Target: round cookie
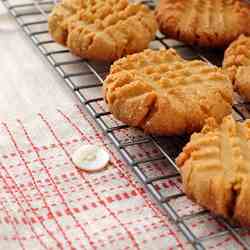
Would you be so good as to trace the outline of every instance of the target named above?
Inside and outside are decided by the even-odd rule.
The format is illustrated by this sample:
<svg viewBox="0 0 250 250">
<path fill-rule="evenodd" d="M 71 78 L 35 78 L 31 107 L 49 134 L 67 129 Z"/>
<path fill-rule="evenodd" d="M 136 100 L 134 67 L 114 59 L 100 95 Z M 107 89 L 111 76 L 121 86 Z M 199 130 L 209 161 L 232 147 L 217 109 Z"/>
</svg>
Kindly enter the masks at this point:
<svg viewBox="0 0 250 250">
<path fill-rule="evenodd" d="M 239 38 L 232 42 L 228 48 L 226 50 L 224 56 L 223 64 L 223 68 L 227 73 L 232 81 L 236 91 L 243 97 L 247 100 L 249 101 L 250 99 L 250 92 L 249 79 L 248 81 L 250 70 L 250 37 L 244 36 L 246 35 L 240 35 Z"/>
<path fill-rule="evenodd" d="M 75 54 L 83 58 L 96 60 L 111 61 L 115 60 L 125 55 L 141 51 L 148 47 L 149 42 L 154 39 L 155 33 L 157 29 L 157 24 L 154 16 L 147 6 L 140 4 L 132 4 L 125 0 L 72 0 L 64 0 L 56 6 L 49 17 L 49 31 L 52 36 L 57 42 L 66 46 Z"/>
<path fill-rule="evenodd" d="M 231 82 L 221 69 L 198 60 L 191 61 L 187 61 L 180 57 L 173 49 L 156 51 L 149 50 L 125 57 L 115 62 L 111 68 L 110 73 L 104 82 L 104 94 L 110 110 L 116 118 L 131 126 L 142 128 L 147 133 L 166 135 L 177 135 L 185 133 L 190 133 L 201 129 L 206 119 L 210 116 L 215 117 L 219 122 L 226 115 L 231 113 L 232 95 L 233 91 Z"/>
<path fill-rule="evenodd" d="M 225 69 L 228 74 L 230 78 L 233 82 L 235 81 L 235 77 L 237 73 L 238 68 L 242 66 L 250 66 L 250 37 L 244 36 L 246 35 L 241 35 L 234 41 L 233 41 L 225 51 L 224 56 L 223 65 L 223 69 Z"/>
<path fill-rule="evenodd" d="M 235 78 L 235 82 L 234 84 L 236 89 L 241 96 L 244 97 L 245 100 L 250 101 L 250 66 L 241 66 L 237 71 L 236 77 Z"/>
<path fill-rule="evenodd" d="M 237 0 L 228 1 L 218 0 L 160 0 L 159 4 L 156 11 L 156 16 L 161 32 L 166 34 L 168 37 L 183 41 L 192 45 L 198 45 L 204 47 L 219 48 L 227 46 L 232 41 L 237 38 L 241 33 L 250 34 L 250 28 L 249 24 L 250 18 L 250 5 L 247 1 Z"/>
<path fill-rule="evenodd" d="M 236 221 L 243 225 L 250 226 L 250 197 L 249 193 L 250 185 L 250 119 L 242 123 L 237 122 L 230 116 L 223 118 L 222 122 L 219 126 L 213 118 L 208 119 L 203 129 L 200 133 L 194 133 L 191 137 L 190 142 L 184 147 L 183 151 L 175 161 L 180 168 L 183 183 L 183 187 L 186 194 L 190 198 L 211 211 L 228 219 Z"/>
</svg>

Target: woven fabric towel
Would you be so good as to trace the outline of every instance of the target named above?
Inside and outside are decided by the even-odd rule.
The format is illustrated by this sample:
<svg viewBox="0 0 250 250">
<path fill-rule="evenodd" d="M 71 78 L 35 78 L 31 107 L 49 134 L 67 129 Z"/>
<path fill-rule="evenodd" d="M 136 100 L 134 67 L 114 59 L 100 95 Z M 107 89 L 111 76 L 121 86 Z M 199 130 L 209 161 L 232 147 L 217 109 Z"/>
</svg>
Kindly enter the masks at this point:
<svg viewBox="0 0 250 250">
<path fill-rule="evenodd" d="M 115 249 L 187 249 L 191 248 L 173 223 L 169 221 L 152 201 L 142 186 L 121 159 L 116 151 L 102 135 L 88 116 L 78 105 L 67 108 L 33 115 L 25 119 L 8 122 L 1 121 L 0 141 L 0 249 Z M 111 160 L 107 169 L 101 172 L 90 174 L 77 170 L 71 159 L 72 153 L 84 143 L 94 143 L 104 146 L 111 156 Z M 196 233 L 197 237 L 206 236 L 222 228 L 208 217 L 203 217 L 190 222 L 191 229 Z M 238 242 L 231 237 L 227 235 L 211 243 L 207 246 L 213 248 L 228 247 L 239 247 Z M 180 214 L 190 212 L 198 208 L 184 197 L 178 204 Z M 180 181 L 178 178 L 174 183 L 159 182 L 156 187 L 163 192 L 169 192 L 173 189 L 180 188 Z M 145 171 L 152 175 L 162 174 L 167 168 L 163 163 L 153 170 L 149 166 Z M 158 153 L 150 148 L 139 148 L 134 150 L 134 154 L 144 157 L 145 155 Z"/>
</svg>

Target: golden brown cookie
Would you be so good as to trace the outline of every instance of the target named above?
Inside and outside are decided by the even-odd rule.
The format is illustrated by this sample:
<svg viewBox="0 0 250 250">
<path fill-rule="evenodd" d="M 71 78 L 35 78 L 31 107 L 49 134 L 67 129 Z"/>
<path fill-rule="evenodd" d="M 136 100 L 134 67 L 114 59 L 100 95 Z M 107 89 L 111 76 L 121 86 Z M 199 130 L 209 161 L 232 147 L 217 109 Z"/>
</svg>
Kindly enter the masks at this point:
<svg viewBox="0 0 250 250">
<path fill-rule="evenodd" d="M 157 24 L 154 16 L 147 6 L 140 4 L 132 4 L 125 0 L 64 0 L 56 6 L 49 17 L 49 31 L 54 39 L 58 42 L 66 46 L 75 54 L 83 58 L 108 61 L 112 61 L 126 55 L 141 51 L 148 47 L 149 42 L 154 38 L 157 28 Z"/>
<path fill-rule="evenodd" d="M 237 73 L 235 79 L 235 84 L 234 84 L 236 89 L 241 96 L 244 97 L 245 100 L 250 101 L 250 66 L 242 66 L 238 68 Z"/>
<path fill-rule="evenodd" d="M 187 61 L 180 57 L 173 49 L 156 51 L 149 50 L 125 57 L 115 62 L 112 66 L 109 75 L 105 81 L 104 88 L 104 94 L 110 110 L 116 118 L 129 125 L 141 128 L 148 133 L 167 135 L 174 135 L 193 132 L 201 129 L 205 121 L 209 116 L 213 116 L 219 121 L 226 115 L 231 113 L 232 95 L 232 85 L 228 77 L 218 68 L 197 60 L 191 61 Z"/>
<path fill-rule="evenodd" d="M 215 213 L 229 219 L 233 219 L 243 225 L 250 226 L 250 194 L 249 196 L 250 185 L 250 119 L 242 123 L 236 122 L 231 116 L 225 117 L 219 126 L 213 118 L 208 119 L 203 129 L 200 133 L 194 133 L 191 137 L 190 142 L 184 147 L 183 151 L 176 160 L 177 165 L 180 167 L 183 183 L 184 190 L 188 197 Z"/>
<path fill-rule="evenodd" d="M 250 37 L 244 36 L 246 35 L 241 35 L 236 40 L 232 42 L 226 50 L 224 54 L 223 67 L 227 72 L 231 80 L 234 82 L 237 71 L 240 66 L 250 66 Z"/>
<path fill-rule="evenodd" d="M 228 48 L 226 50 L 224 56 L 223 64 L 223 68 L 227 73 L 232 81 L 236 91 L 243 97 L 247 100 L 250 100 L 250 88 L 249 83 L 250 83 L 249 79 L 250 73 L 250 37 L 244 36 L 246 35 L 241 35 L 239 38 L 232 42 Z"/>
<path fill-rule="evenodd" d="M 250 5 L 247 1 L 237 0 L 226 1 L 220 0 L 160 0 L 160 2 L 156 12 L 157 19 L 161 31 L 171 38 L 183 41 L 192 45 L 197 45 L 205 47 L 225 47 L 242 33 L 246 34 L 250 34 L 250 28 L 249 24 L 250 18 Z"/>
</svg>

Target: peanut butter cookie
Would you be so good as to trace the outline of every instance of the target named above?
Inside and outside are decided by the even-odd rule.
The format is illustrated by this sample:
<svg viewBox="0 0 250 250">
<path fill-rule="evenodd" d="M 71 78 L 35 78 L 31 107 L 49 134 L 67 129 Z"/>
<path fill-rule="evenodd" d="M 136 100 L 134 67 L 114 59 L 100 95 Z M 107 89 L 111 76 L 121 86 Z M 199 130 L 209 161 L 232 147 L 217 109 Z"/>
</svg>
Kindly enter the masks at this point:
<svg viewBox="0 0 250 250">
<path fill-rule="evenodd" d="M 236 91 L 238 91 L 240 95 L 246 99 L 246 100 L 250 101 L 250 83 L 249 79 L 250 73 L 250 37 L 244 36 L 246 35 L 241 35 L 239 38 L 232 42 L 225 52 L 224 57 L 223 64 L 223 68 L 228 74 L 234 85 Z"/>
<path fill-rule="evenodd" d="M 175 39 L 180 40 L 192 45 L 197 45 L 205 47 L 225 47 L 242 33 L 246 34 L 250 34 L 250 5 L 247 1 L 237 0 L 228 1 L 218 0 L 160 0 L 160 2 L 156 12 L 157 20 L 160 26 L 160 30 L 168 36 Z"/>
<path fill-rule="evenodd" d="M 147 6 L 140 4 L 133 4 L 128 2 L 128 0 L 77 0 L 64 0 L 56 6 L 49 17 L 49 31 L 54 39 L 59 43 L 66 46 L 75 54 L 83 58 L 107 61 L 112 61 L 126 55 L 141 51 L 148 47 L 149 42 L 154 38 L 157 28 L 157 24 L 154 16 Z"/>
<path fill-rule="evenodd" d="M 113 64 L 104 85 L 104 94 L 110 110 L 116 118 L 131 126 L 142 128 L 145 132 L 164 135 L 176 135 L 200 130 L 204 124 L 204 121 L 210 116 L 215 117 L 219 122 L 226 115 L 231 113 L 232 95 L 232 85 L 227 75 L 223 73 L 221 69 L 198 60 L 190 61 L 185 60 L 178 55 L 173 49 L 156 51 L 149 50 L 122 58 Z"/>
<path fill-rule="evenodd" d="M 176 160 L 177 165 L 180 167 L 183 183 L 184 190 L 188 197 L 215 213 L 228 219 L 236 221 L 243 225 L 250 226 L 250 197 L 249 193 L 250 185 L 250 119 L 242 123 L 237 122 L 230 116 L 224 118 L 222 123 L 218 125 L 214 118 L 208 119 L 203 129 L 200 133 L 194 133 L 191 137 L 190 142 L 184 147 L 183 151 Z"/>
<path fill-rule="evenodd" d="M 239 69 L 237 71 L 236 78 L 235 76 L 235 81 L 234 85 L 239 94 L 243 97 L 244 97 L 245 100 L 250 101 L 250 66 L 242 66 L 244 67 L 239 67 Z"/>
</svg>

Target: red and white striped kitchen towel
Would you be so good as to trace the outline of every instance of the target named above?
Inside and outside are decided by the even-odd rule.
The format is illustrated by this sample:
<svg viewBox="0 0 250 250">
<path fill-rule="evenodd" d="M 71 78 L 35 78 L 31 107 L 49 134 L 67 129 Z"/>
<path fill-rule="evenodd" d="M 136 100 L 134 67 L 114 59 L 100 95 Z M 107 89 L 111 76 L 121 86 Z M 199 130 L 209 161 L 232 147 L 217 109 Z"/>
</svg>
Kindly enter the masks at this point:
<svg viewBox="0 0 250 250">
<path fill-rule="evenodd" d="M 36 114 L 24 119 L 19 119 L 9 122 L 1 121 L 0 140 L 0 249 L 108 249 L 187 249 L 191 248 L 174 224 L 167 219 L 152 201 L 142 186 L 121 159 L 116 151 L 98 130 L 94 123 L 80 107 L 76 105 L 68 108 Z M 105 170 L 98 173 L 90 174 L 77 170 L 71 160 L 71 154 L 85 142 L 103 145 L 111 156 L 110 166 Z M 199 236 L 206 236 L 221 228 L 208 216 L 190 222 L 191 229 Z M 212 242 L 208 241 L 207 247 L 216 249 L 228 247 L 239 249 L 240 245 L 231 236 L 226 236 Z M 180 214 L 196 208 L 193 204 L 184 197 L 178 205 Z M 140 148 L 134 153 L 142 156 L 155 153 L 150 149 Z M 172 186 L 168 183 L 160 182 L 158 188 L 165 192 Z M 159 171 L 164 171 L 163 166 L 159 166 Z M 180 188 L 179 180 L 175 187 Z"/>
</svg>

